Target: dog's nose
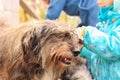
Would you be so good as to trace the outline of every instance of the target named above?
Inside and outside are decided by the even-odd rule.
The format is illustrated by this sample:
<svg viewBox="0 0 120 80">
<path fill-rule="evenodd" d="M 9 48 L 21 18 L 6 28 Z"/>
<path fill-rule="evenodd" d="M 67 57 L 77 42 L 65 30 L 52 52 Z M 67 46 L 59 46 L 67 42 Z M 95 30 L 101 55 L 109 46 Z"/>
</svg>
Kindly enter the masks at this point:
<svg viewBox="0 0 120 80">
<path fill-rule="evenodd" d="M 73 54 L 74 56 L 78 56 L 80 53 L 80 51 L 73 51 Z"/>
</svg>

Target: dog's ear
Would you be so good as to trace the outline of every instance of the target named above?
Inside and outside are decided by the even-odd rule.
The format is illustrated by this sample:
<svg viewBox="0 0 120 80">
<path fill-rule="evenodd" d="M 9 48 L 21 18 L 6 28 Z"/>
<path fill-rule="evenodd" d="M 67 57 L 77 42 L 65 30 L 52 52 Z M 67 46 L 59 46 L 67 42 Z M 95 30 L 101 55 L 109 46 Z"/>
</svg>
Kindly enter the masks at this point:
<svg viewBox="0 0 120 80">
<path fill-rule="evenodd" d="M 29 64 L 30 63 L 31 64 L 32 63 L 39 64 L 36 62 L 39 62 L 40 64 L 41 61 L 38 61 L 38 58 L 40 59 L 39 60 L 41 60 L 41 57 L 39 57 L 38 56 L 40 52 L 41 49 L 40 40 L 41 35 L 40 37 L 41 31 L 40 27 L 35 27 L 25 33 L 21 41 L 22 42 L 22 46 L 23 52 L 24 61 Z"/>
<path fill-rule="evenodd" d="M 40 44 L 40 28 L 38 27 L 36 27 L 30 30 L 31 31 L 26 32 L 22 39 L 22 46 L 24 54 L 30 54 L 31 53 L 35 55 L 38 54 L 41 48 L 39 42 Z"/>
<path fill-rule="evenodd" d="M 40 56 L 38 56 L 40 52 L 41 48 L 40 43 L 39 45 L 40 41 L 40 33 L 41 35 L 40 28 L 39 27 L 35 27 L 25 33 L 21 41 L 22 42 L 23 56 L 25 62 L 28 66 L 32 66 L 29 68 L 34 68 L 32 70 L 33 74 L 36 69 L 35 67 L 37 66 L 38 67 L 43 66 L 41 65 L 42 63 L 42 57 Z"/>
</svg>

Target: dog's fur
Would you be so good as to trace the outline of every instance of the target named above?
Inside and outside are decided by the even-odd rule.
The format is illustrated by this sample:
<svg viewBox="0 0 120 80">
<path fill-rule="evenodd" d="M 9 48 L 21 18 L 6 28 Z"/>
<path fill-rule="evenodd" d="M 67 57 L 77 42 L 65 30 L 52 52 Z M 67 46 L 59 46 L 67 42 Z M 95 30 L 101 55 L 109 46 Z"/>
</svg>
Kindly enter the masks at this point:
<svg viewBox="0 0 120 80">
<path fill-rule="evenodd" d="M 78 55 L 78 57 L 74 58 L 71 65 L 69 66 L 67 70 L 65 70 L 61 77 L 61 80 L 92 80 L 92 77 L 86 65 L 86 59 L 82 58 L 81 59 Z"/>
<path fill-rule="evenodd" d="M 22 25 L 18 27 L 15 27 L 9 28 L 1 32 L 0 37 L 0 80 L 57 80 L 61 75 L 68 67 L 70 65 L 69 62 L 71 62 L 74 57 L 74 51 L 79 51 L 80 49 L 79 41 L 77 36 L 75 34 L 68 30 L 63 27 L 58 27 L 60 26 L 50 21 L 41 21 L 43 22 L 27 23 Z"/>
</svg>

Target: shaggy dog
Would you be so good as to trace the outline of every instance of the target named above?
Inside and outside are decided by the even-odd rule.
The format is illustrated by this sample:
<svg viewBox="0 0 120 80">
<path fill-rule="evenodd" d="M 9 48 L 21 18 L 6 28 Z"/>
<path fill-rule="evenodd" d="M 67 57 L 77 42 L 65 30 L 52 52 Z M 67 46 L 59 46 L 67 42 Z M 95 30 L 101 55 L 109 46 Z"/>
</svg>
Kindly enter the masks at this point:
<svg viewBox="0 0 120 80">
<path fill-rule="evenodd" d="M 74 58 L 79 54 L 80 47 L 79 42 L 77 35 L 73 33 L 69 30 L 64 27 L 58 25 L 53 22 L 49 21 L 42 21 L 44 22 L 40 22 L 28 23 L 24 24 L 18 27 L 13 27 L 6 29 L 5 30 L 1 32 L 0 37 L 0 80 L 57 80 L 61 75 L 69 66 Z"/>
</svg>

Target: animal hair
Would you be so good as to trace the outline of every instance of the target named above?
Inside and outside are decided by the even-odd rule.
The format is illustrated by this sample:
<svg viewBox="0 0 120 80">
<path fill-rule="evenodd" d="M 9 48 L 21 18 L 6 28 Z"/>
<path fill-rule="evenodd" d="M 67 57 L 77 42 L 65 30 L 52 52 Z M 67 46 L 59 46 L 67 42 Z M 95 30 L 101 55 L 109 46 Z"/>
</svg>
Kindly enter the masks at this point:
<svg viewBox="0 0 120 80">
<path fill-rule="evenodd" d="M 71 60 L 75 57 L 73 53 L 76 50 L 80 50 L 79 40 L 78 37 L 69 30 L 63 26 L 61 26 L 54 22 L 50 21 L 38 21 L 34 22 L 29 22 L 24 24 L 18 25 L 20 26 L 12 27 L 8 28 L 1 32 L 0 37 L 0 80 L 57 80 L 66 69 L 68 68 L 69 64 L 67 63 L 65 63 L 65 59 L 67 59 Z"/>
</svg>

